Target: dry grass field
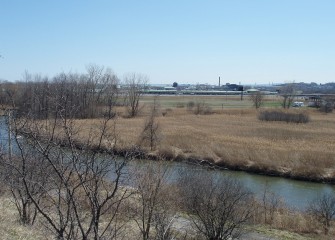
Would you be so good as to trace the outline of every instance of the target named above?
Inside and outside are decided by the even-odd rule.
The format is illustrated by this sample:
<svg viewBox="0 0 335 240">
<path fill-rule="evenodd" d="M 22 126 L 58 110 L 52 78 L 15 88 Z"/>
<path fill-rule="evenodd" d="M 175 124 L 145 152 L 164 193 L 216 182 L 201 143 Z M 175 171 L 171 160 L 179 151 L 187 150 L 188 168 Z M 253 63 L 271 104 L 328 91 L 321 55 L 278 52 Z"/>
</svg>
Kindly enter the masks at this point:
<svg viewBox="0 0 335 240">
<path fill-rule="evenodd" d="M 264 122 L 257 119 L 258 111 L 252 108 L 252 103 L 245 97 L 244 101 L 239 101 L 239 96 L 230 96 L 226 102 L 225 96 L 208 96 L 204 97 L 184 96 L 164 96 L 159 99 L 161 112 L 165 112 L 165 116 L 158 114 L 155 120 L 159 123 L 160 141 L 156 150 L 151 154 L 162 155 L 175 160 L 189 159 L 206 160 L 220 166 L 257 172 L 280 175 L 304 179 L 310 179 L 322 181 L 335 180 L 335 113 L 325 114 L 321 113 L 315 109 L 302 108 L 289 110 L 293 112 L 303 112 L 309 114 L 311 121 L 306 124 L 300 124 L 281 122 Z M 146 115 L 153 97 L 146 97 L 142 102 L 144 106 L 140 116 L 133 118 L 118 117 L 115 121 L 118 137 L 117 148 L 122 149 L 139 143 L 139 137 L 146 121 Z M 190 101 L 204 101 L 211 107 L 213 113 L 208 115 L 196 115 L 188 111 L 186 105 Z M 98 120 L 78 120 L 80 124 L 80 135 L 86 136 L 93 125 L 97 124 Z M 279 106 L 277 97 L 271 95 L 266 101 L 267 106 Z M 121 108 L 118 114 L 122 115 Z"/>
<path fill-rule="evenodd" d="M 241 102 L 241 95 L 209 95 L 205 96 L 189 95 L 177 95 L 165 96 L 163 95 L 158 97 L 162 108 L 182 108 L 182 106 L 186 107 L 187 103 L 192 102 L 190 101 L 197 102 L 204 102 L 208 104 L 212 108 L 215 110 L 220 110 L 228 108 L 252 108 L 252 103 L 249 99 L 249 95 L 244 95 Z M 264 107 L 280 107 L 280 97 L 275 95 L 270 95 L 265 97 L 264 102 Z M 141 102 L 146 105 L 150 105 L 153 101 L 156 96 L 152 95 L 146 95 L 148 96 L 143 96 Z"/>
</svg>

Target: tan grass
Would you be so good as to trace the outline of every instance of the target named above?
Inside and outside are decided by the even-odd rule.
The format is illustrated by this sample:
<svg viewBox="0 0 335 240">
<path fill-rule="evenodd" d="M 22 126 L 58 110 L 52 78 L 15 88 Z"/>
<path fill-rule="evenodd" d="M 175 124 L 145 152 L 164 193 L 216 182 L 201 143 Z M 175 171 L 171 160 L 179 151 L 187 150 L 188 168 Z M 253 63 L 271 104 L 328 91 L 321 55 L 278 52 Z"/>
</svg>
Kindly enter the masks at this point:
<svg viewBox="0 0 335 240">
<path fill-rule="evenodd" d="M 166 115 L 158 114 L 156 119 L 160 126 L 162 137 L 158 148 L 173 151 L 169 155 L 189 157 L 211 160 L 218 164 L 233 166 L 242 166 L 246 168 L 269 170 L 274 170 L 282 174 L 315 178 L 335 178 L 335 113 L 323 114 L 314 109 L 295 109 L 289 110 L 297 112 L 302 111 L 310 115 L 311 121 L 306 124 L 299 124 L 280 122 L 262 122 L 257 119 L 258 111 L 249 107 L 225 109 L 216 108 L 215 113 L 210 115 L 194 115 L 185 108 L 170 108 Z M 150 103 L 150 98 L 141 103 L 144 107 L 140 116 L 133 118 L 126 118 L 119 116 L 116 121 L 116 130 L 118 137 L 117 147 L 122 149 L 138 144 L 140 134 L 144 126 Z M 78 120 L 80 132 L 80 139 L 85 139 L 88 135 L 93 136 L 100 120 Z M 165 99 L 171 105 L 182 101 L 186 102 L 196 97 L 192 96 L 175 96 L 161 98 L 161 111 L 165 111 L 164 106 Z M 208 101 L 211 107 L 225 100 L 225 96 L 214 97 L 207 96 L 200 100 Z M 232 96 L 229 103 L 240 105 L 237 96 Z M 271 96 L 267 101 L 278 101 L 275 96 Z M 244 105 L 249 106 L 251 102 L 245 101 Z M 120 108 L 116 111 L 122 114 Z"/>
<path fill-rule="evenodd" d="M 335 159 L 335 121 L 334 114 L 325 115 L 315 111 L 310 111 L 311 122 L 307 124 L 289 124 L 281 122 L 264 122 L 257 120 L 257 111 L 249 109 L 227 111 L 223 114 L 203 115 L 195 115 L 188 113 L 184 110 L 184 114 L 180 114 L 182 109 L 174 110 L 175 114 L 171 113 L 166 117 L 156 117 L 160 125 L 163 138 L 160 146 L 164 148 L 171 148 L 180 149 L 183 153 L 201 158 L 212 158 L 217 163 L 224 162 L 234 164 L 262 165 L 293 174 L 306 174 L 315 173 L 323 176 L 334 177 Z M 123 145 L 135 144 L 145 121 L 145 116 L 134 119 L 120 119 L 118 125 L 121 141 Z"/>
<path fill-rule="evenodd" d="M 0 239 L 9 239 L 13 240 L 24 239 L 26 240 L 53 239 L 52 237 L 40 229 L 36 225 L 30 226 L 21 225 L 18 220 L 18 213 L 12 201 L 7 196 L 2 196 L 0 199 L 0 233 L 1 231 Z"/>
</svg>

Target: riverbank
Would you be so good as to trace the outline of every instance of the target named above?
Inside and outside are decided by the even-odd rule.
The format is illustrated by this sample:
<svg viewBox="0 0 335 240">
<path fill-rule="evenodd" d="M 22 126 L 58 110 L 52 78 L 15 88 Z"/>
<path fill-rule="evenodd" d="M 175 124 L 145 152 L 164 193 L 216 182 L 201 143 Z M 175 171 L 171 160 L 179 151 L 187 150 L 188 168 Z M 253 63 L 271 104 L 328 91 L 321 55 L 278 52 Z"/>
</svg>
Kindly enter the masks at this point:
<svg viewBox="0 0 335 240">
<path fill-rule="evenodd" d="M 0 209 L 1 213 L 0 220 L 0 230 L 1 234 L 0 239 L 8 239 L 17 240 L 22 239 L 31 240 L 54 239 L 54 236 L 48 231 L 46 231 L 45 227 L 38 217 L 36 223 L 33 225 L 22 225 L 18 219 L 19 217 L 12 199 L 5 194 L 0 197 Z M 311 233 L 303 235 L 290 231 L 282 229 L 276 229 L 267 225 L 257 225 L 253 226 L 250 226 L 246 233 L 239 239 L 252 240 L 250 239 L 278 240 L 283 239 L 287 240 L 291 239 L 298 240 L 310 240 L 312 239 L 327 240 L 333 237 L 320 234 L 311 234 Z M 181 217 L 174 219 L 174 228 L 180 231 L 191 224 Z M 137 226 L 132 226 L 134 229 L 128 229 L 127 239 L 139 239 L 140 236 L 133 233 L 134 230 Z"/>
<path fill-rule="evenodd" d="M 117 141 L 112 142 L 106 141 L 101 148 L 97 148 L 94 144 L 95 140 L 95 130 L 99 130 L 99 120 L 76 120 L 70 123 L 65 127 L 62 128 L 63 131 L 68 129 L 67 126 L 71 127 L 71 132 L 75 133 L 70 138 L 74 137 L 77 147 L 79 147 L 88 143 L 92 150 L 101 151 L 114 151 L 119 154 L 125 153 L 128 148 L 132 151 L 136 150 L 137 152 L 136 156 L 140 156 L 142 158 L 150 158 L 154 159 L 163 158 L 168 158 L 169 151 L 164 151 L 161 145 L 163 141 L 162 139 L 155 151 L 149 151 L 147 146 L 137 140 L 136 144 L 130 145 L 125 142 L 123 137 L 127 135 L 120 134 L 120 127 L 128 124 L 127 128 L 133 129 L 135 125 L 131 125 L 127 120 L 136 121 L 144 124 L 146 117 L 145 115 L 134 119 L 116 118 L 116 122 L 111 122 L 109 135 L 110 133 L 112 137 L 117 137 Z M 188 161 L 193 163 L 197 162 L 198 164 L 201 159 L 190 153 L 177 150 L 169 157 L 176 157 L 174 161 Z M 292 219 L 297 219 L 296 213 L 291 219 L 284 222 L 282 218 L 278 218 L 278 225 L 284 229 L 288 226 L 292 227 L 293 224 Z M 188 117 L 204 118 L 208 116 L 194 116 L 190 114 L 179 114 L 176 110 L 175 115 L 175 120 L 182 116 L 185 120 Z M 204 159 L 200 164 L 214 166 L 209 159 Z M 168 118 L 168 116 L 159 116 L 156 120 L 160 120 Z M 251 112 L 243 112 L 243 115 L 240 111 L 241 115 L 251 116 Z M 55 134 L 60 142 L 62 140 L 61 135 Z M 210 116 L 211 117 L 216 115 L 223 118 L 224 114 L 217 114 Z M 138 139 L 133 131 L 132 135 L 133 139 Z M 41 129 L 51 125 L 47 124 L 47 126 L 37 126 Z M 231 112 L 231 115 L 235 116 L 235 112 Z M 134 145 L 139 147 L 135 148 L 132 148 Z M 90 139 L 84 142 L 83 142 L 84 139 Z M 173 120 L 173 115 L 169 117 Z M 206 119 L 209 123 L 210 118 Z M 56 126 L 62 126 L 60 124 Z M 121 147 L 123 143 L 125 145 Z M 286 216 L 287 214 L 281 215 Z"/>
<path fill-rule="evenodd" d="M 206 165 L 213 168 L 221 168 L 248 172 L 308 181 L 335 183 L 335 154 L 334 150 L 335 122 L 334 113 L 328 114 L 323 114 L 315 110 L 304 110 L 310 115 L 311 121 L 306 124 L 298 124 L 282 122 L 264 122 L 257 119 L 258 111 L 251 109 L 227 109 L 223 111 L 217 111 L 210 115 L 195 115 L 185 109 L 173 108 L 163 115 L 157 115 L 156 120 L 159 126 L 159 139 L 156 150 L 150 151 L 147 145 L 139 140 L 147 117 L 145 111 L 141 116 L 134 118 L 126 118 L 118 117 L 112 124 L 118 140 L 111 147 L 119 153 L 134 146 L 139 146 L 142 150 L 142 157 L 153 159 L 162 158 L 175 161 L 182 161 Z M 98 124 L 100 120 L 76 120 L 80 130 L 78 139 L 85 139 L 92 131 L 92 127 Z M 106 149 L 110 149 L 111 145 L 105 145 Z"/>
<path fill-rule="evenodd" d="M 156 147 L 151 151 L 149 147 L 140 137 L 149 114 L 151 105 L 154 97 L 144 97 L 141 101 L 142 106 L 140 114 L 134 118 L 127 118 L 123 107 L 114 108 L 116 116 L 109 124 L 109 133 L 112 141 L 104 143 L 98 151 L 113 151 L 117 154 L 122 154 L 135 146 L 140 158 L 159 159 L 164 159 L 205 165 L 211 168 L 227 169 L 307 181 L 335 183 L 335 143 L 334 139 L 335 133 L 335 113 L 323 114 L 316 109 L 304 108 L 292 109 L 288 111 L 308 114 L 311 120 L 305 124 L 300 124 L 281 122 L 266 122 L 258 120 L 259 110 L 251 109 L 251 102 L 247 100 L 227 99 L 210 96 L 196 98 L 189 96 L 164 96 L 159 100 L 158 109 L 155 120 L 158 124 Z M 77 143 L 79 147 L 89 137 L 94 139 L 94 134 L 100 124 L 101 119 L 82 119 L 74 121 L 74 126 L 78 130 Z M 202 102 L 212 110 L 205 115 L 196 115 L 187 107 L 191 103 Z M 269 98 L 265 106 L 278 106 L 278 98 Z M 95 148 L 93 143 L 91 148 Z"/>
</svg>

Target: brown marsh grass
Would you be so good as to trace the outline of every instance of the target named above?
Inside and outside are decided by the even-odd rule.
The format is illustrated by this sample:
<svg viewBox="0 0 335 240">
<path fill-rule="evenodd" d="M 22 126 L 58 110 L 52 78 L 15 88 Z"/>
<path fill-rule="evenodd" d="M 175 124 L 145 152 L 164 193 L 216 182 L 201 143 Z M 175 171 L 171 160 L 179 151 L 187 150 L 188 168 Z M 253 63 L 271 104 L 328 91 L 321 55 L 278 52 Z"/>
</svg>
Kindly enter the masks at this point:
<svg viewBox="0 0 335 240">
<path fill-rule="evenodd" d="M 263 122 L 258 120 L 256 110 L 247 109 L 226 111 L 225 113 L 206 115 L 196 115 L 189 113 L 184 109 L 172 109 L 174 110 L 164 117 L 159 115 L 156 119 L 160 126 L 162 138 L 159 146 L 165 153 L 170 150 L 170 156 L 176 156 L 181 154 L 187 157 L 210 160 L 217 164 L 232 167 L 253 168 L 268 171 L 277 171 L 283 174 L 303 177 L 322 178 L 333 178 L 335 174 L 335 123 L 334 114 L 325 115 L 315 111 L 309 111 L 312 120 L 307 124 L 296 124 L 280 122 Z M 141 116 L 137 118 L 117 118 L 116 123 L 116 130 L 119 134 L 118 147 L 122 149 L 138 144 L 138 138 L 144 126 L 145 116 Z M 96 124 L 98 120 L 77 120 L 81 123 L 80 134 L 83 136 L 87 135 L 92 124 Z"/>
<path fill-rule="evenodd" d="M 195 115 L 184 108 L 171 107 L 164 116 L 159 113 L 156 118 L 160 127 L 161 137 L 158 149 L 153 154 L 168 156 L 174 160 L 191 158 L 213 162 L 219 166 L 298 178 L 322 181 L 335 180 L 335 113 L 323 114 L 314 109 L 290 109 L 291 112 L 303 112 L 309 114 L 311 121 L 306 124 L 301 124 L 281 122 L 267 122 L 258 120 L 258 111 L 250 107 L 226 108 L 222 109 L 213 107 L 213 114 L 207 115 Z M 116 132 L 118 136 L 116 148 L 121 149 L 128 148 L 139 143 L 139 137 L 144 126 L 149 108 L 145 107 L 137 118 L 122 118 L 122 109 L 116 109 L 120 116 L 115 120 Z M 100 119 L 92 120 L 77 120 L 79 127 L 79 139 L 84 139 L 89 135 L 94 137 L 94 127 L 98 125 Z M 224 95 L 222 99 L 203 97 L 212 106 L 223 100 Z M 187 102 L 191 97 L 187 98 L 178 96 L 174 101 L 176 103 L 182 101 Z M 236 95 L 234 99 L 230 99 L 231 103 L 241 104 Z M 165 111 L 164 102 L 162 97 L 161 102 L 161 111 Z M 279 100 L 272 96 L 268 100 L 274 103 Z M 244 105 L 252 105 L 246 99 Z M 144 106 L 148 106 L 150 101 L 147 99 Z M 173 105 L 170 97 L 165 98 Z"/>
</svg>

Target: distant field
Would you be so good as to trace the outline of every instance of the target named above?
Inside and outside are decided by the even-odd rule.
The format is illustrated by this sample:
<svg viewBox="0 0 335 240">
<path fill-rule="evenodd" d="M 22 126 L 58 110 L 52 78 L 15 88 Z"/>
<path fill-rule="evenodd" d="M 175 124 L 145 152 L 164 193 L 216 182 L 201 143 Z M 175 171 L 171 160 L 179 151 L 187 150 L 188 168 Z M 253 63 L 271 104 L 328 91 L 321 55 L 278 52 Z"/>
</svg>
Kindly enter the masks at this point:
<svg viewBox="0 0 335 240">
<path fill-rule="evenodd" d="M 187 103 L 192 102 L 190 101 L 197 102 L 204 102 L 210 106 L 214 110 L 229 108 L 252 108 L 252 103 L 250 100 L 248 95 L 244 95 L 241 102 L 241 95 L 237 95 L 231 96 L 232 95 L 222 96 L 205 96 L 183 95 L 173 95 L 165 96 L 167 95 L 157 96 L 162 108 L 173 108 L 182 106 L 186 107 Z M 265 97 L 264 103 L 264 107 L 280 107 L 280 96 L 270 95 Z M 143 97 L 141 102 L 144 104 L 151 104 L 156 96 L 148 95 Z"/>
</svg>

